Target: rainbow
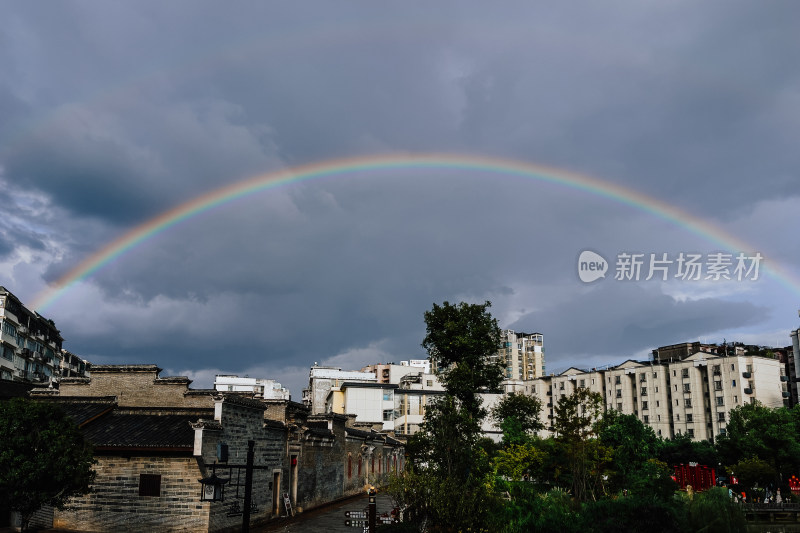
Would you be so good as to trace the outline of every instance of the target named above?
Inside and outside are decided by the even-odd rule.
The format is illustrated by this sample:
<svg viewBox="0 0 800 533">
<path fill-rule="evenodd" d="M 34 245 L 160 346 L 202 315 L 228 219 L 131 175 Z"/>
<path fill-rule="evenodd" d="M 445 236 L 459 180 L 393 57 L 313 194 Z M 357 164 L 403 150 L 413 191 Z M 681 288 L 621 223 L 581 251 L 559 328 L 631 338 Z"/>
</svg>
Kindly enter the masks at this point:
<svg viewBox="0 0 800 533">
<path fill-rule="evenodd" d="M 361 172 L 404 169 L 440 169 L 482 171 L 500 175 L 520 177 L 561 186 L 593 194 L 634 208 L 669 222 L 733 252 L 755 252 L 753 247 L 709 222 L 664 202 L 636 191 L 592 177 L 560 169 L 515 160 L 458 154 L 430 154 L 379 155 L 337 159 L 270 172 L 214 190 L 175 207 L 139 225 L 88 257 L 35 297 L 32 308 L 42 311 L 58 299 L 76 283 L 87 278 L 127 252 L 169 228 L 208 210 L 246 196 L 285 185 Z M 773 262 L 761 267 L 800 295 L 800 283 Z"/>
</svg>

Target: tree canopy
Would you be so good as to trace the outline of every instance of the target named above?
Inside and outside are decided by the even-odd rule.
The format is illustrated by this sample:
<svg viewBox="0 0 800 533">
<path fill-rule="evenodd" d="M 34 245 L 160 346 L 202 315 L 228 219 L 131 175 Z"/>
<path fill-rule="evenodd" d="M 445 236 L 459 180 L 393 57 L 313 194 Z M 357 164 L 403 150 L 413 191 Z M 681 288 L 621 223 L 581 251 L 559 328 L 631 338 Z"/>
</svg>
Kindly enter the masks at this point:
<svg viewBox="0 0 800 533">
<path fill-rule="evenodd" d="M 92 449 L 85 442 L 75 423 L 55 404 L 17 398 L 0 403 L 0 492 L 7 500 L 8 508 L 20 512 L 24 529 L 33 513 L 46 503 L 61 510 L 72 496 L 87 493 L 94 478 Z"/>
</svg>

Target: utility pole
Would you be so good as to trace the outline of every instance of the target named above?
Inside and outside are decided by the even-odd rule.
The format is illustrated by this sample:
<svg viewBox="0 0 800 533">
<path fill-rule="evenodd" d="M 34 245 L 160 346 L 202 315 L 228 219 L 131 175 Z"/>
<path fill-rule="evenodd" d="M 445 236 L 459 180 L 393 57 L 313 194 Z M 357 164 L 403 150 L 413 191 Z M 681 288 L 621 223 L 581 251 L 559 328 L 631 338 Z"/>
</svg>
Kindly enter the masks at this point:
<svg viewBox="0 0 800 533">
<path fill-rule="evenodd" d="M 242 519 L 242 524 L 241 533 L 249 533 L 250 518 L 250 514 L 252 494 L 253 467 L 254 463 L 254 447 L 255 441 L 249 439 L 248 443 L 248 447 L 246 465 L 244 504 Z"/>
</svg>

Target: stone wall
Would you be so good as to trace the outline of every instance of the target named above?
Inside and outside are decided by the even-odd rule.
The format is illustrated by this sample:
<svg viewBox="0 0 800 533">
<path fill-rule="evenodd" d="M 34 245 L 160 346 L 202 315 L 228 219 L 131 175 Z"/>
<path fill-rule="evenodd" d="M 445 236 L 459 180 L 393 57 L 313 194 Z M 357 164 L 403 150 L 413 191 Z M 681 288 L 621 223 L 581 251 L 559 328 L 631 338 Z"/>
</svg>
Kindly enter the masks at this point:
<svg viewBox="0 0 800 533">
<path fill-rule="evenodd" d="M 115 397 L 119 406 L 151 407 L 209 407 L 213 405 L 212 397 L 217 392 L 213 390 L 189 390 L 190 381 L 187 377 L 158 377 L 161 369 L 154 365 L 97 365 L 92 367 L 92 378 L 63 378 L 59 386 L 60 396 L 106 397 L 111 396 Z"/>
<path fill-rule="evenodd" d="M 53 527 L 88 532 L 106 532 L 121 531 L 151 533 L 158 531 L 178 531 L 195 532 L 208 531 L 209 503 L 199 501 L 201 471 L 195 458 L 175 456 L 158 457 L 150 455 L 134 455 L 129 457 L 96 455 L 97 476 L 91 493 L 71 501 L 70 506 L 72 510 L 55 512 Z M 161 475 L 160 496 L 139 496 L 140 474 Z"/>
<path fill-rule="evenodd" d="M 251 501 L 251 524 L 257 524 L 282 513 L 283 507 L 282 493 L 288 493 L 286 441 L 286 428 L 281 424 L 264 424 L 264 402 L 235 396 L 226 396 L 216 401 L 214 423 L 199 422 L 195 427 L 195 432 L 202 432 L 201 443 L 196 436 L 195 453 L 204 468 L 204 477 L 214 472 L 219 477 L 231 480 L 225 485 L 225 500 L 211 504 L 209 531 L 222 531 L 240 526 L 242 521 L 240 512 L 244 507 L 244 497 L 245 469 L 238 467 L 246 465 L 249 440 L 254 441 L 254 466 Z M 228 454 L 227 461 L 221 461 L 217 454 L 219 443 L 227 445 Z"/>
</svg>

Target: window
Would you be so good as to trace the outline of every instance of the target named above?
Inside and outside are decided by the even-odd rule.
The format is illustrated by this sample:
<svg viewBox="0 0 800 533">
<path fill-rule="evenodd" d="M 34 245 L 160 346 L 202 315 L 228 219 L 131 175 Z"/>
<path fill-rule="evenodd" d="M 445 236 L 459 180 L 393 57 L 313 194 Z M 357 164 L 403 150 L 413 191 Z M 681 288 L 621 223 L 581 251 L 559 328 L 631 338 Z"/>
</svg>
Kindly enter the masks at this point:
<svg viewBox="0 0 800 533">
<path fill-rule="evenodd" d="M 673 377 L 677 376 L 676 375 L 676 371 L 674 369 L 673 371 Z"/>
<path fill-rule="evenodd" d="M 660 407 L 660 401 L 657 400 L 656 402 L 656 406 L 657 408 Z"/>
<path fill-rule="evenodd" d="M 688 393 L 691 392 L 689 383 L 685 383 L 684 385 L 683 383 L 683 391 L 684 393 Z"/>
<path fill-rule="evenodd" d="M 734 371 L 735 369 L 735 365 L 733 364 L 731 364 L 731 371 Z"/>
<path fill-rule="evenodd" d="M 648 402 L 646 401 L 642 401 L 642 410 L 648 410 Z"/>
<path fill-rule="evenodd" d="M 564 387 L 564 382 L 561 382 L 559 386 L 559 390 L 564 390 L 565 386 Z"/>
<path fill-rule="evenodd" d="M 718 415 L 718 422 L 725 422 L 725 413 L 723 412 L 719 412 Z"/>
<path fill-rule="evenodd" d="M 161 475 L 155 474 L 140 474 L 139 487 L 139 496 L 151 496 L 158 497 L 160 496 L 161 482 Z"/>
<path fill-rule="evenodd" d="M 657 378 L 658 374 L 657 372 L 653 372 L 653 378 Z"/>
<path fill-rule="evenodd" d="M 580 380 L 579 381 L 579 387 L 584 388 L 585 386 L 585 381 L 586 380 L 582 379 Z"/>
<path fill-rule="evenodd" d="M 6 359 L 10 361 L 13 361 L 14 357 L 14 350 L 8 346 L 4 345 L 0 345 L 0 354 Z"/>
<path fill-rule="evenodd" d="M 386 401 L 392 401 L 393 399 L 393 395 L 391 390 L 384 390 L 383 393 L 383 400 Z"/>
<path fill-rule="evenodd" d="M 643 420 L 644 424 L 649 424 L 649 415 L 643 415 Z"/>
<path fill-rule="evenodd" d="M 641 396 L 647 396 L 647 387 L 641 387 Z"/>
<path fill-rule="evenodd" d="M 687 378 L 689 377 L 689 373 L 688 368 L 684 368 L 683 370 L 682 368 L 682 378 Z"/>
<path fill-rule="evenodd" d="M 686 422 L 688 423 L 692 423 L 693 421 L 693 414 L 687 414 L 686 417 Z"/>
<path fill-rule="evenodd" d="M 713 368 L 713 374 L 716 375 L 720 375 L 721 371 L 721 366 L 719 365 L 715 365 L 711 368 Z"/>
<path fill-rule="evenodd" d="M 617 403 L 617 410 L 621 412 L 622 410 L 622 403 Z"/>
<path fill-rule="evenodd" d="M 661 420 L 661 419 L 660 415 L 657 415 L 657 421 L 660 422 Z"/>
<path fill-rule="evenodd" d="M 640 374 L 640 382 L 646 382 L 646 375 L 647 374 L 644 373 Z"/>
<path fill-rule="evenodd" d="M 722 390 L 722 382 L 720 381 L 714 381 L 714 390 L 718 390 L 718 391 Z"/>
<path fill-rule="evenodd" d="M 732 381 L 732 386 L 735 387 L 736 387 L 736 381 L 734 378 Z"/>
<path fill-rule="evenodd" d="M 676 414 L 676 421 L 680 421 L 680 414 Z"/>
<path fill-rule="evenodd" d="M 724 398 L 720 396 L 721 397 L 716 397 L 716 404 L 717 406 L 721 406 L 724 405 Z"/>
<path fill-rule="evenodd" d="M 619 376 L 615 376 L 615 384 L 620 384 L 621 382 L 621 377 Z"/>
<path fill-rule="evenodd" d="M 734 398 L 734 403 L 738 403 L 738 396 L 735 395 Z"/>
<path fill-rule="evenodd" d="M 2 324 L 2 331 L 8 335 L 14 337 L 18 336 L 17 335 L 17 331 L 15 326 L 9 322 L 7 321 L 3 321 Z"/>
<path fill-rule="evenodd" d="M 383 410 L 383 420 L 386 421 L 392 421 L 393 419 L 393 409 L 389 409 L 387 410 Z"/>
<path fill-rule="evenodd" d="M 348 478 L 349 480 L 352 476 L 352 457 L 349 453 L 348 455 Z"/>
<path fill-rule="evenodd" d="M 690 398 L 686 398 L 684 403 L 685 405 L 685 407 L 690 408 L 692 407 L 691 399 Z"/>
<path fill-rule="evenodd" d="M 617 398 L 621 398 L 622 396 L 622 391 L 619 389 L 617 389 L 616 392 L 616 396 Z"/>
<path fill-rule="evenodd" d="M 433 381 L 431 380 L 426 380 L 426 384 L 428 387 L 432 387 L 433 385 Z"/>
<path fill-rule="evenodd" d="M 691 437 L 693 438 L 694 436 L 694 432 L 693 428 L 688 428 L 687 430 L 687 434 Z"/>
</svg>

